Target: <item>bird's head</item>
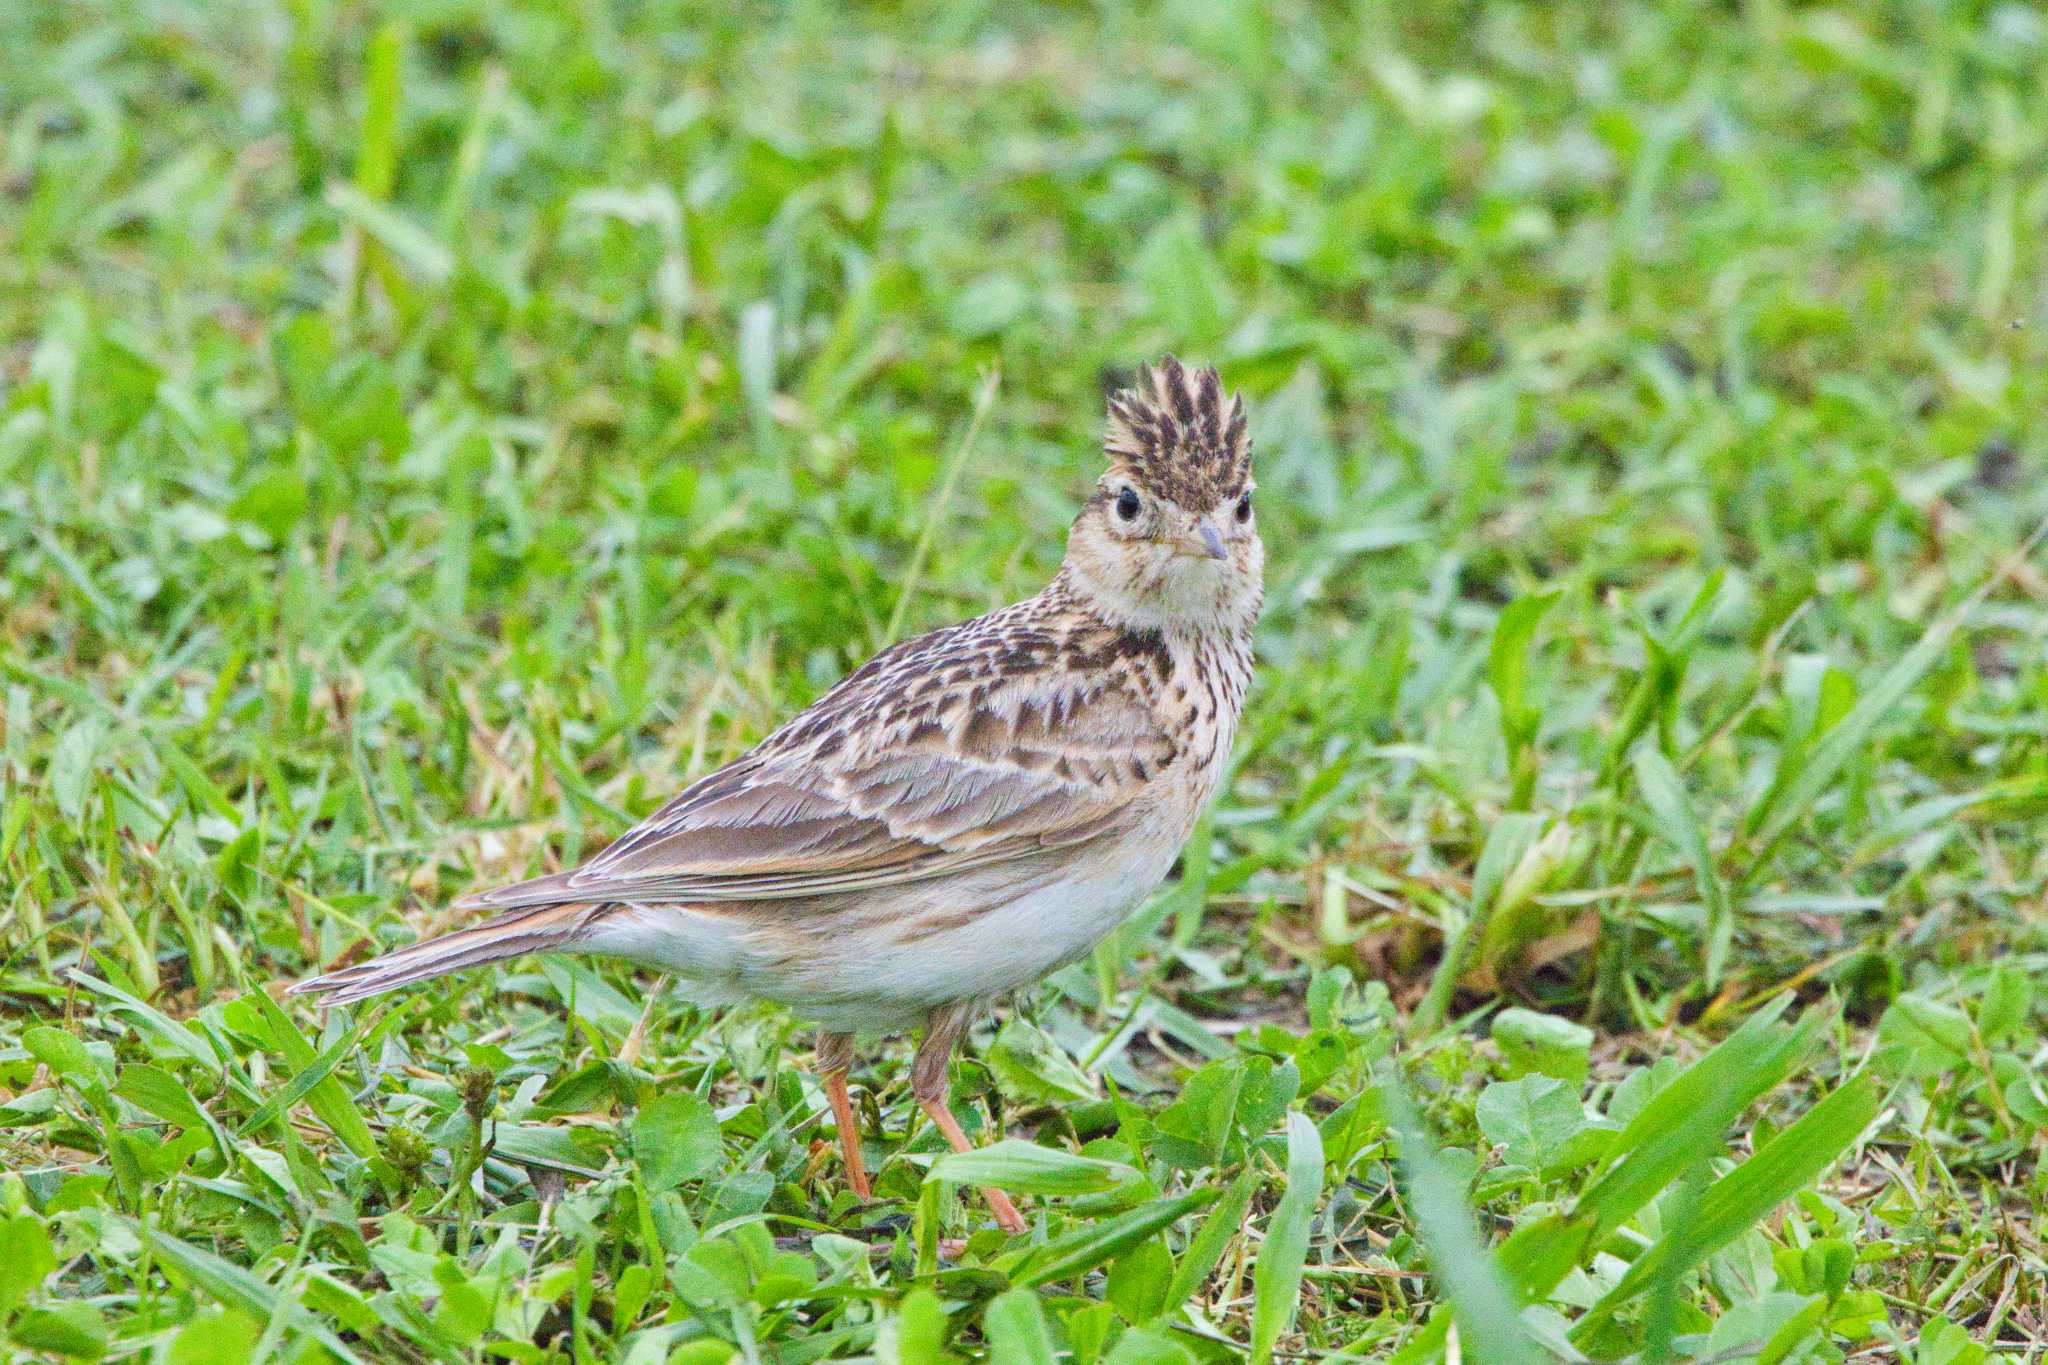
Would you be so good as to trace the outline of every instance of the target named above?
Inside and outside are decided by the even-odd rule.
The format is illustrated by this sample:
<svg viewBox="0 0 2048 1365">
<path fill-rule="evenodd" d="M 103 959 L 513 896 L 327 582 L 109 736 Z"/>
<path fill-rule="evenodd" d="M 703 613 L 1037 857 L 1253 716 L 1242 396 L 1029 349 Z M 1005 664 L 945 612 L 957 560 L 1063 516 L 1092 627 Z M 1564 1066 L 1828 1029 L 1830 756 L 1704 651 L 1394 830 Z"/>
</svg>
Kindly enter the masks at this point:
<svg viewBox="0 0 2048 1365">
<path fill-rule="evenodd" d="M 1248 628 L 1258 613 L 1264 557 L 1253 511 L 1250 443 L 1241 399 L 1224 393 L 1215 368 L 1191 370 L 1169 355 L 1155 368 L 1141 366 L 1136 384 L 1110 398 L 1105 448 L 1111 462 L 1071 529 L 1066 558 L 1067 571 L 1101 611 L 1130 625 L 1191 630 Z"/>
</svg>

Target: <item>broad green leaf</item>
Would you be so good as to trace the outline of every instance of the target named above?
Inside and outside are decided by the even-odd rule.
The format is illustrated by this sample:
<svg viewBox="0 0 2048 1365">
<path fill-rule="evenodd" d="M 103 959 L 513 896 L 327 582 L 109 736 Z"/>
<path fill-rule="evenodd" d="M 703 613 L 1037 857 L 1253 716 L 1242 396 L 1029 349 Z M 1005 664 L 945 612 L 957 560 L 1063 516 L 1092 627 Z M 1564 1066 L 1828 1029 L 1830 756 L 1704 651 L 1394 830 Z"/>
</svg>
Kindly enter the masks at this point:
<svg viewBox="0 0 2048 1365">
<path fill-rule="evenodd" d="M 989 1302 L 984 1314 L 983 1324 L 992 1359 L 1022 1365 L 1055 1365 L 1057 1353 L 1037 1296 L 1030 1289 L 1010 1289 Z"/>
<path fill-rule="evenodd" d="M 1921 1326 L 1913 1365 L 1984 1365 L 1988 1358 L 1987 1348 L 1972 1339 L 1969 1332 L 1944 1316 L 1935 1316 Z"/>
<path fill-rule="evenodd" d="M 51 1240 L 42 1220 L 34 1213 L 24 1212 L 0 1220 L 0 1319 L 28 1299 L 56 1267 Z"/>
<path fill-rule="evenodd" d="M 1152 1149 L 1162 1159 L 1185 1170 L 1214 1165 L 1221 1160 L 1229 1137 L 1245 1075 L 1245 1058 L 1233 1057 L 1203 1066 L 1184 1082 L 1179 1099 L 1155 1116 Z"/>
<path fill-rule="evenodd" d="M 939 1298 L 928 1287 L 916 1286 L 905 1295 L 894 1318 L 887 1323 L 877 1341 L 877 1354 L 885 1365 L 942 1365 L 951 1358 L 944 1349 L 946 1315 Z"/>
<path fill-rule="evenodd" d="M 162 1360 L 164 1365 L 245 1365 L 253 1359 L 261 1334 L 259 1326 L 246 1316 L 229 1310 L 216 1308 L 201 1311 L 178 1330 Z"/>
<path fill-rule="evenodd" d="M 1539 1171 L 1554 1161 L 1586 1125 L 1575 1087 L 1548 1076 L 1531 1073 L 1516 1080 L 1490 1083 L 1481 1093 L 1475 1107 L 1476 1122 L 1488 1142 L 1505 1148 L 1509 1162 Z"/>
<path fill-rule="evenodd" d="M 1244 1079 L 1239 1091 L 1233 1122 L 1244 1136 L 1254 1139 L 1264 1136 L 1285 1113 L 1300 1091 L 1301 1071 L 1292 1059 L 1276 1064 L 1270 1057 L 1255 1055 L 1244 1058 Z M 1238 1144 L 1226 1143 L 1227 1154 L 1234 1157 L 1240 1149 Z"/>
<path fill-rule="evenodd" d="M 601 1146 L 594 1150 L 584 1144 L 592 1137 L 590 1130 L 535 1123 L 492 1123 L 488 1129 L 493 1154 L 507 1161 L 593 1178 L 600 1175 L 604 1159 Z"/>
<path fill-rule="evenodd" d="M 1016 1099 L 1044 1103 L 1095 1100 L 1099 1095 L 1098 1085 L 1049 1035 L 1021 1016 L 1012 1015 L 1003 1024 L 984 1058 L 1005 1094 Z"/>
<path fill-rule="evenodd" d="M 1972 1050 L 1970 1018 L 1959 1008 L 1915 993 L 1899 995 L 1879 1022 L 1878 1038 L 1886 1064 L 1905 1075 L 1920 1077 L 1934 1076 L 1970 1063 Z"/>
<path fill-rule="evenodd" d="M 1845 1239 L 1830 1237 L 1818 1239 L 1801 1250 L 1803 1279 L 1807 1291 L 1825 1294 L 1831 1299 L 1840 1296 L 1848 1287 L 1856 1262 L 1855 1248 Z"/>
<path fill-rule="evenodd" d="M 1104 1365 L 1192 1365 L 1193 1357 L 1169 1335 L 1151 1328 L 1139 1327 L 1125 1331 L 1117 1340 L 1104 1360 Z"/>
<path fill-rule="evenodd" d="M 1781 1291 L 1734 1303 L 1707 1335 L 1706 1352 L 1732 1360 L 1754 1360 L 1760 1365 L 1767 1360 L 1782 1360 L 1787 1352 L 1818 1329 L 1826 1319 L 1826 1301 Z M 1750 1354 L 1761 1341 L 1765 1348 L 1754 1356 Z"/>
<path fill-rule="evenodd" d="M 39 1025 L 24 1030 L 21 1037 L 22 1046 L 57 1077 L 83 1085 L 98 1081 L 99 1073 L 83 1041 L 73 1034 L 55 1026 Z"/>
<path fill-rule="evenodd" d="M 738 1357 L 738 1353 L 730 1344 L 715 1338 L 702 1338 L 687 1342 L 671 1351 L 666 1358 L 665 1365 L 726 1365 Z M 627 1365 L 637 1365 L 630 1356 Z"/>
<path fill-rule="evenodd" d="M 638 1021 L 643 1007 L 642 1002 L 629 999 L 600 973 L 592 962 L 567 955 L 545 955 L 536 960 L 535 969 L 565 1005 L 573 1004 L 577 1016 L 597 1024 L 614 1037 L 623 1039 Z"/>
<path fill-rule="evenodd" d="M 88 1303 L 72 1302 L 26 1311 L 11 1325 L 10 1334 L 15 1343 L 30 1350 L 75 1360 L 98 1360 L 107 1352 L 108 1329 L 104 1318 L 98 1309 Z"/>
<path fill-rule="evenodd" d="M 305 479 L 294 470 L 276 469 L 253 478 L 228 507 L 227 516 L 254 525 L 275 541 L 283 541 L 308 511 L 309 497 Z M 161 744 L 158 751 L 179 764 L 181 781 L 192 791 L 196 780 L 208 806 L 226 818 L 238 820 L 238 814 L 200 769 L 172 744 Z"/>
<path fill-rule="evenodd" d="M 690 1091 L 678 1091 L 660 1096 L 642 1107 L 631 1124 L 631 1148 L 649 1191 L 658 1193 L 712 1172 L 722 1160 L 723 1146 L 718 1122 L 707 1101 Z"/>
<path fill-rule="evenodd" d="M 67 727 L 54 746 L 48 761 L 47 780 L 59 811 L 66 820 L 75 824 L 82 821 L 99 750 L 106 728 L 104 723 L 96 714 Z"/>
<path fill-rule="evenodd" d="M 121 1068 L 114 1090 L 115 1094 L 156 1117 L 181 1127 L 210 1129 L 211 1125 L 186 1087 L 171 1072 L 148 1063 L 132 1063 Z"/>
<path fill-rule="evenodd" d="M 971 339 L 990 337 L 1013 325 L 1029 311 L 1033 299 L 1025 283 L 1014 274 L 998 272 L 980 276 L 954 295 L 947 308 L 947 322 L 960 334 Z"/>
<path fill-rule="evenodd" d="M 1106 1279 L 1105 1298 L 1128 1323 L 1148 1324 L 1162 1313 L 1173 1270 L 1172 1257 L 1161 1238 L 1155 1237 L 1138 1243 L 1112 1261 Z"/>
<path fill-rule="evenodd" d="M 473 1347 L 490 1324 L 493 1316 L 491 1297 L 450 1258 L 441 1258 L 434 1269 L 437 1302 L 433 1314 L 434 1324 L 446 1337 L 465 1348 Z"/>
<path fill-rule="evenodd" d="M 1222 336 L 1233 307 L 1226 281 L 1204 241 L 1200 224 L 1190 215 L 1177 215 L 1159 223 L 1137 248 L 1135 270 L 1155 316 L 1187 344 L 1202 345 Z"/>
<path fill-rule="evenodd" d="M 644 1262 L 634 1262 L 619 1272 L 614 1298 L 613 1318 L 616 1331 L 630 1326 L 638 1319 L 653 1286 L 655 1272 Z"/>
<path fill-rule="evenodd" d="M 1119 1327 L 1113 1309 L 1107 1303 L 1094 1303 L 1072 1308 L 1065 1313 L 1062 1323 L 1072 1359 L 1078 1361 L 1102 1360 L 1107 1342 Z"/>
<path fill-rule="evenodd" d="M 2025 1036 L 2033 1008 L 2033 989 L 2030 977 L 2021 969 L 2009 963 L 2002 963 L 1995 968 L 1977 1011 L 1979 1030 L 1987 1043 L 1997 1045 Z"/>
<path fill-rule="evenodd" d="M 2002 1093 L 2008 1110 L 2020 1121 L 2038 1129 L 2048 1129 L 2048 1083 L 2035 1073 L 2016 1077 L 2007 1084 Z"/>
<path fill-rule="evenodd" d="M 1583 1083 L 1588 1073 L 1593 1031 L 1574 1021 L 1520 1007 L 1512 1007 L 1495 1016 L 1491 1028 L 1492 1039 L 1501 1051 L 1511 1077 L 1534 1073 L 1554 1077 L 1575 1087 Z"/>
</svg>

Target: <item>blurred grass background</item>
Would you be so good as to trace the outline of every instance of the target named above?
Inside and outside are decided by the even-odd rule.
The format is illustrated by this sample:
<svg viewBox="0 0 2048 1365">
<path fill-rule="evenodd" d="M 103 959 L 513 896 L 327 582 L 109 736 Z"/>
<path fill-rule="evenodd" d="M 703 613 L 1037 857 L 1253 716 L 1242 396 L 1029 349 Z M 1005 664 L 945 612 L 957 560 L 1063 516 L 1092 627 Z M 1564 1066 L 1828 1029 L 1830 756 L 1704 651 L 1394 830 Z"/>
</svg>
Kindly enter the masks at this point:
<svg viewBox="0 0 2048 1365">
<path fill-rule="evenodd" d="M 2048 588 L 2028 536 L 2048 513 L 2048 18 L 2027 4 L 1715 4 L 694 6 L 675 3 L 64 2 L 0 7 L 0 1325 L 24 1358 L 700 1361 L 1462 1359 L 2038 1361 L 2048 1340 L 2041 1173 Z M 1218 364 L 1250 402 L 1271 571 L 1258 679 L 1231 783 L 1170 886 L 1112 943 L 982 1029 L 957 1091 L 994 1150 L 963 1164 L 914 1121 L 899 1043 L 862 1065 L 876 1206 L 845 1196 L 801 1030 L 773 1010 L 704 1018 L 610 966 L 534 960 L 346 1017 L 271 1003 L 277 981 L 441 926 L 454 893 L 583 857 L 686 779 L 732 757 L 882 643 L 1027 594 L 1050 572 L 1098 457 L 1104 388 L 1163 350 Z M 1038 1229 L 1015 1247 L 984 1231 L 955 1186 L 987 1178 L 1030 1194 Z"/>
</svg>

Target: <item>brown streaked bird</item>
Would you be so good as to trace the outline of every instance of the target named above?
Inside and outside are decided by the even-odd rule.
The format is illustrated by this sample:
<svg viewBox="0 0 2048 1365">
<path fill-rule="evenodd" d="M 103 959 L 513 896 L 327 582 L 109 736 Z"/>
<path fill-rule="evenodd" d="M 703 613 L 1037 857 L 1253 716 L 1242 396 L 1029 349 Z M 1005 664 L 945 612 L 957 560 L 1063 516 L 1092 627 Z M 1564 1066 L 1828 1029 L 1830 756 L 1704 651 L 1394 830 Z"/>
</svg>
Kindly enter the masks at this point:
<svg viewBox="0 0 2048 1365">
<path fill-rule="evenodd" d="M 1189 370 L 1170 356 L 1109 401 L 1106 471 L 1072 525 L 1063 565 L 1044 590 L 1020 603 L 886 648 L 742 757 L 696 782 L 581 867 L 468 897 L 458 905 L 499 912 L 477 924 L 293 986 L 339 1004 L 526 952 L 614 955 L 672 973 L 683 996 L 705 1006 L 761 997 L 819 1024 L 818 1058 L 853 1191 L 871 1194 L 846 1083 L 854 1035 L 925 1029 L 912 1069 L 912 1094 L 956 1151 L 970 1145 L 946 1103 L 950 1054 L 981 1005 L 1089 952 L 1164 878 L 1223 773 L 1253 666 L 1252 635 L 1262 596 L 1263 551 L 1253 516 L 1250 447 L 1242 401 L 1225 395 L 1215 369 Z M 1027 1226 L 1001 1191 L 983 1192 L 1006 1231 Z"/>
</svg>

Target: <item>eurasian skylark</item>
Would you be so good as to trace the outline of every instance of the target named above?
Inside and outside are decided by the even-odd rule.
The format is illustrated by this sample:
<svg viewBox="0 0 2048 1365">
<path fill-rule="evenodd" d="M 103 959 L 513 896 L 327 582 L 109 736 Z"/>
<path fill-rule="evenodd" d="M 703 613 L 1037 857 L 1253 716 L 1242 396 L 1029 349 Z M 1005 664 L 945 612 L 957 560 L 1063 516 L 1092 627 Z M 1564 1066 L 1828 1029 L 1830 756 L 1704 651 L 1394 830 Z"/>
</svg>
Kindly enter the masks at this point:
<svg viewBox="0 0 2048 1365">
<path fill-rule="evenodd" d="M 750 997 L 773 1000 L 820 1024 L 819 1061 L 853 1191 L 870 1196 L 846 1080 L 854 1036 L 925 1026 L 912 1071 L 912 1093 L 955 1150 L 970 1146 L 947 1104 L 948 1059 L 979 1006 L 1087 953 L 1162 881 L 1223 773 L 1252 669 L 1252 634 L 1262 595 L 1263 548 L 1254 526 L 1249 441 L 1241 400 L 1225 396 L 1214 369 L 1189 370 L 1170 357 L 1108 403 L 1107 469 L 1072 525 L 1061 570 L 1030 599 L 885 649 L 737 761 L 699 780 L 581 867 L 470 896 L 458 905 L 500 911 L 483 922 L 293 986 L 339 1003 L 533 951 L 617 956 L 673 973 L 687 999 L 710 1006 Z M 1007 1231 L 1026 1229 L 1010 1200 L 990 1189 L 988 1203 Z"/>
</svg>

